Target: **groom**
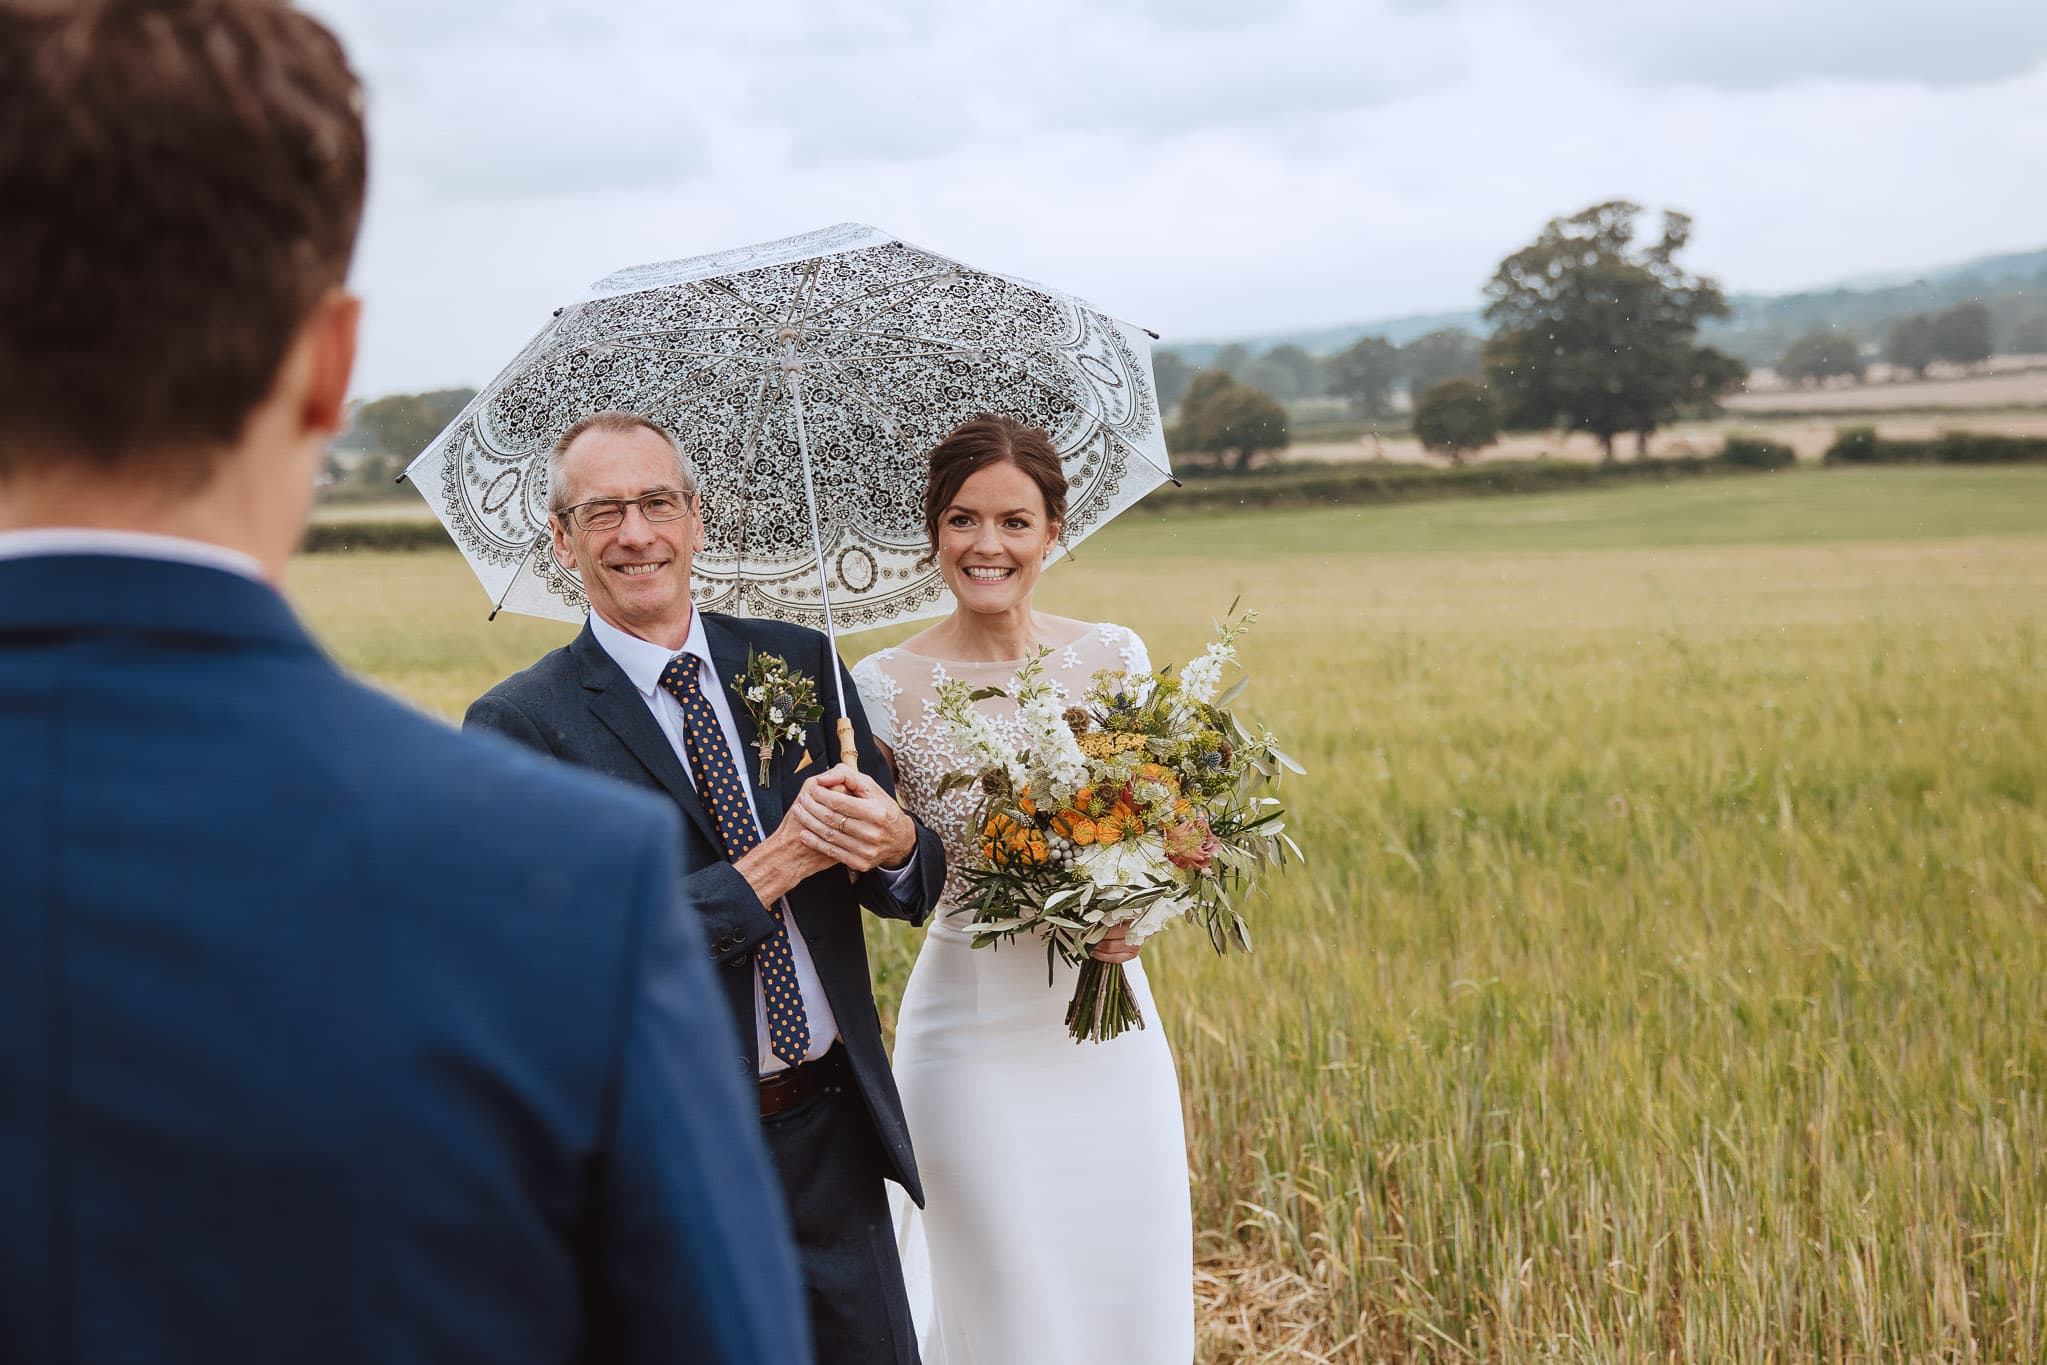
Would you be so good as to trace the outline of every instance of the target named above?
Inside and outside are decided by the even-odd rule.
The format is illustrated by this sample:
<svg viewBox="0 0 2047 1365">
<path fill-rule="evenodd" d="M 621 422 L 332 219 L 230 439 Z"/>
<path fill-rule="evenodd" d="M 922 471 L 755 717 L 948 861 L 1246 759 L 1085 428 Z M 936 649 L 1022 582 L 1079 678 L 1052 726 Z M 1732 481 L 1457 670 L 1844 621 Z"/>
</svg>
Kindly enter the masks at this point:
<svg viewBox="0 0 2047 1365">
<path fill-rule="evenodd" d="M 883 1182 L 892 1178 L 920 1202 L 922 1196 L 873 1001 L 859 908 L 919 924 L 936 902 L 945 870 L 940 840 L 900 808 L 849 679 L 844 683 L 861 766 L 834 764 L 837 745 L 822 722 L 774 745 L 768 782 L 760 784 L 755 705 L 733 686 L 753 654 L 772 655 L 811 679 L 828 704 L 838 663 L 824 635 L 798 626 L 698 613 L 690 597 L 692 556 L 706 543 L 695 472 L 671 434 L 643 416 L 605 411 L 579 421 L 556 442 L 549 461 L 550 522 L 556 559 L 580 576 L 592 611 L 579 637 L 489 691 L 469 708 L 465 727 L 495 731 L 557 757 L 665 794 L 684 815 L 685 882 L 743 1044 L 733 1065 L 758 1092 L 761 1123 L 791 1209 L 819 1361 L 914 1365 L 917 1355 Z"/>
</svg>

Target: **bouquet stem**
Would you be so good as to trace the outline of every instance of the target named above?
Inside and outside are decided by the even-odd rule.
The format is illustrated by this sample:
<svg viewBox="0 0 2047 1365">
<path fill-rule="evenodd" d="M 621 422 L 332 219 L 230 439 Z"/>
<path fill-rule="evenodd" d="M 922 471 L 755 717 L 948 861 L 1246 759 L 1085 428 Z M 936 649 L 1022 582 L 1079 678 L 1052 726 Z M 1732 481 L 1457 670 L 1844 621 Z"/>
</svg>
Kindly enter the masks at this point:
<svg viewBox="0 0 2047 1365">
<path fill-rule="evenodd" d="M 1132 1028 L 1142 1029 L 1146 1026 L 1142 1014 L 1130 991 L 1124 964 L 1106 962 L 1090 957 L 1080 965 L 1075 993 L 1066 1016 L 1069 1033 L 1078 1042 L 1107 1041 Z"/>
<path fill-rule="evenodd" d="M 771 741 L 763 741 L 758 747 L 760 762 L 759 775 L 757 785 L 764 788 L 769 784 L 773 746 Z"/>
</svg>

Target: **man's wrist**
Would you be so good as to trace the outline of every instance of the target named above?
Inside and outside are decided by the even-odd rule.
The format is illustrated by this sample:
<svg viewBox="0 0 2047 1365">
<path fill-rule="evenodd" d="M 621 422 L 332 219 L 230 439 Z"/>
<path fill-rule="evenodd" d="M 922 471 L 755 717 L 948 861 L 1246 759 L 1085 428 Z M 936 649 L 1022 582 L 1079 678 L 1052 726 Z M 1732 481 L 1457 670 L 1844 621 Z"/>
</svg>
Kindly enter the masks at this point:
<svg viewBox="0 0 2047 1365">
<path fill-rule="evenodd" d="M 883 871 L 898 872 L 907 867 L 914 856 L 917 848 L 917 830 L 915 821 L 898 806 L 895 815 L 899 832 L 897 845 L 885 856 L 881 866 Z"/>
<path fill-rule="evenodd" d="M 764 841 L 735 861 L 733 865 L 765 908 L 783 897 L 795 883 L 786 879 L 781 861 L 777 856 L 772 841 Z"/>
</svg>

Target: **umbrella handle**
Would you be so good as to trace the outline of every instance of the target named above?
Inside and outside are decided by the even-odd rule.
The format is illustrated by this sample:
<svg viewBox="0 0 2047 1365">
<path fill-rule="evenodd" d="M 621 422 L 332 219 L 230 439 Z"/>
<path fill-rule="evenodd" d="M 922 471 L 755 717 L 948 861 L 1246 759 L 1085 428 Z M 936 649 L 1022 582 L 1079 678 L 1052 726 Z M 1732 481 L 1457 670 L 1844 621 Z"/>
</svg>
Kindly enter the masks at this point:
<svg viewBox="0 0 2047 1365">
<path fill-rule="evenodd" d="M 853 724 L 850 719 L 842 715 L 837 722 L 837 732 L 839 740 L 841 761 L 847 765 L 857 767 L 858 763 Z"/>
</svg>

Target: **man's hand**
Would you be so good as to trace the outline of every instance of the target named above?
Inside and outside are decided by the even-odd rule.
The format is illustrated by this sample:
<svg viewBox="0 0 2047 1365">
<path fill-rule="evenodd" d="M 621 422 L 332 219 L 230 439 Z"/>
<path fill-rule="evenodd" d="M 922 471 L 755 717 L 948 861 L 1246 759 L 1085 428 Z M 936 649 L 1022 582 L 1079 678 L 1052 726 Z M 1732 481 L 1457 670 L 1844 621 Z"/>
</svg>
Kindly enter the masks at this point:
<svg viewBox="0 0 2047 1365">
<path fill-rule="evenodd" d="M 917 848 L 916 825 L 889 793 L 857 768 L 842 763 L 806 782 L 778 832 L 794 823 L 806 848 L 858 872 L 904 866 Z"/>
<path fill-rule="evenodd" d="M 808 877 L 838 864 L 860 872 L 876 867 L 896 868 L 906 863 L 916 847 L 916 824 L 885 791 L 858 769 L 840 765 L 806 781 L 797 798 L 775 830 L 733 865 L 764 905 L 771 905 Z"/>
</svg>

